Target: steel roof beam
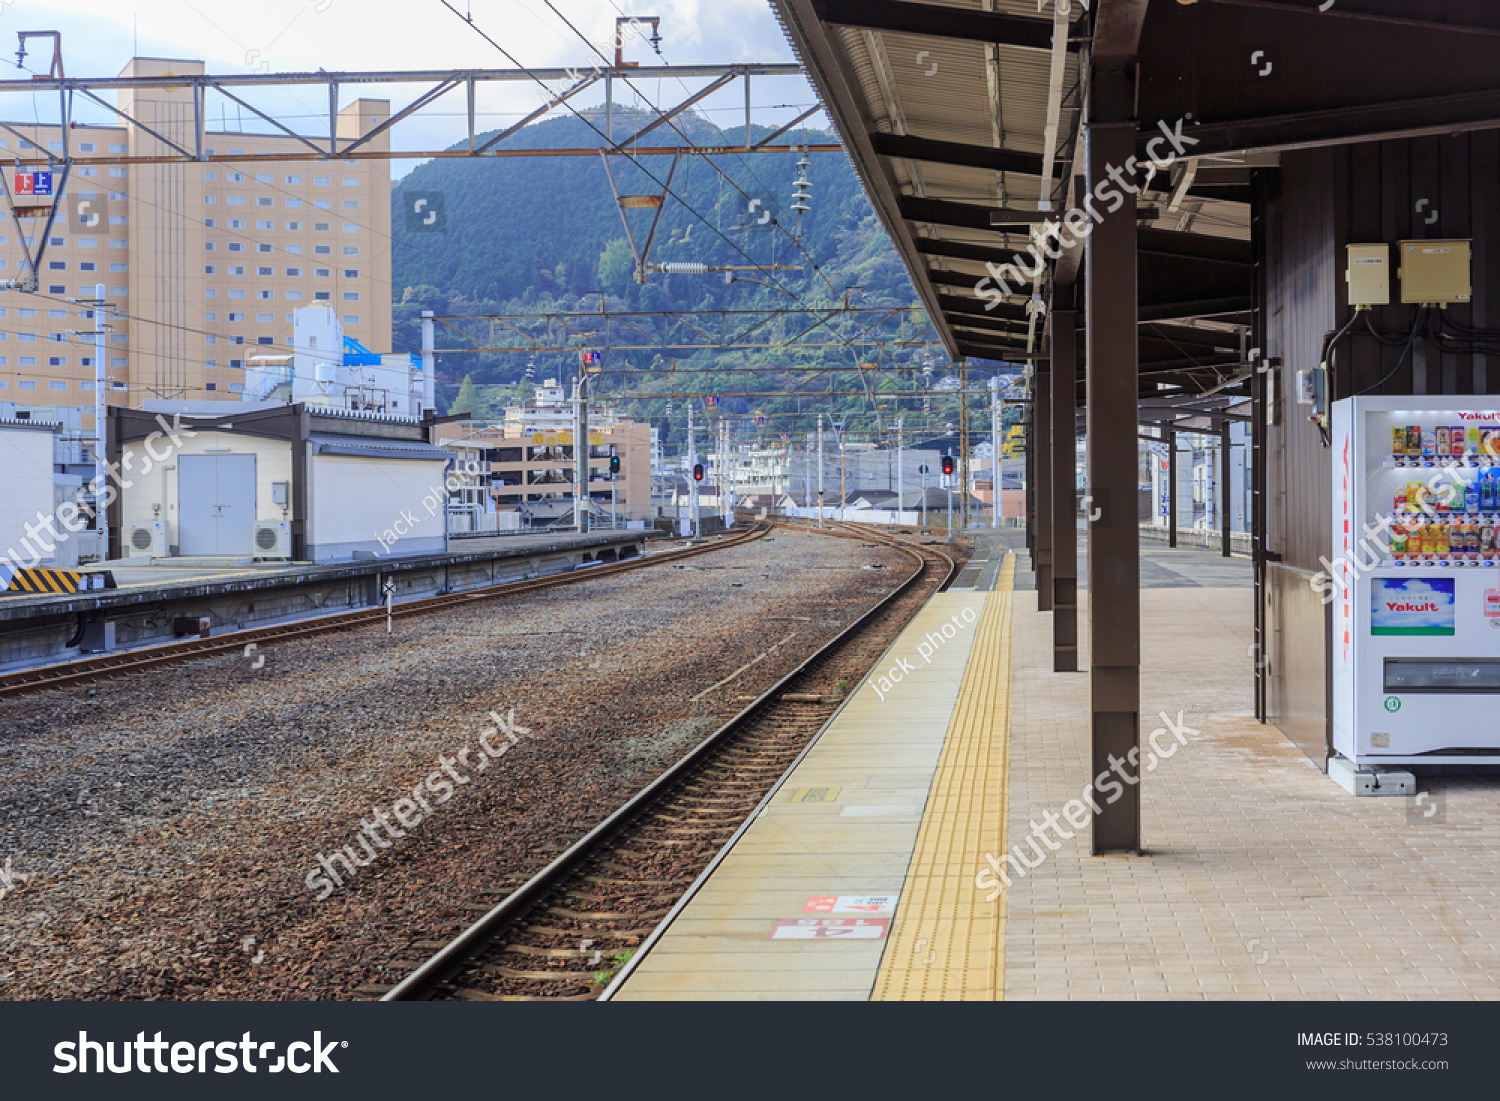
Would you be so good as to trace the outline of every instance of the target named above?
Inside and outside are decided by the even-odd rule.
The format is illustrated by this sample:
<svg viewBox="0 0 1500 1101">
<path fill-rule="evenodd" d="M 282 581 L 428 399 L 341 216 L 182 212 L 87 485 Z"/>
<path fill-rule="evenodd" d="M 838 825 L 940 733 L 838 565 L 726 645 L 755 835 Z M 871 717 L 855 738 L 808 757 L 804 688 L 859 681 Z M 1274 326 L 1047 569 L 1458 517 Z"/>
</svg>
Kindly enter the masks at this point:
<svg viewBox="0 0 1500 1101">
<path fill-rule="evenodd" d="M 889 133 L 877 133 L 870 136 L 877 153 L 882 156 L 984 169 L 1040 177 L 1042 169 L 1042 157 L 1037 154 Z"/>
<path fill-rule="evenodd" d="M 931 4 L 899 2 L 892 0 L 812 0 L 812 8 L 822 23 L 872 30 L 982 42 L 1039 50 L 1050 50 L 1052 46 L 1052 20 Z M 1082 38 L 1075 33 L 1067 48 L 1075 51 L 1081 46 Z"/>
</svg>

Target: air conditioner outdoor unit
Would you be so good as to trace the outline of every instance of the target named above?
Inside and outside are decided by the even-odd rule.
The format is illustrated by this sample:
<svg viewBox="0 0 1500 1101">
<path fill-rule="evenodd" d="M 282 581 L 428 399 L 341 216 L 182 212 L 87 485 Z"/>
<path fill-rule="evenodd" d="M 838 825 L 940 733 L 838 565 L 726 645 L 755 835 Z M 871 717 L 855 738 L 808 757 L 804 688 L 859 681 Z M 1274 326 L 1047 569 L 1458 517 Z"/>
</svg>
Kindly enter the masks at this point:
<svg viewBox="0 0 1500 1101">
<path fill-rule="evenodd" d="M 289 559 L 291 555 L 290 523 L 286 521 L 257 521 L 254 533 L 254 557 L 260 559 Z"/>
<path fill-rule="evenodd" d="M 166 526 L 164 522 L 139 523 L 128 525 L 126 532 L 126 557 L 168 557 Z"/>
</svg>

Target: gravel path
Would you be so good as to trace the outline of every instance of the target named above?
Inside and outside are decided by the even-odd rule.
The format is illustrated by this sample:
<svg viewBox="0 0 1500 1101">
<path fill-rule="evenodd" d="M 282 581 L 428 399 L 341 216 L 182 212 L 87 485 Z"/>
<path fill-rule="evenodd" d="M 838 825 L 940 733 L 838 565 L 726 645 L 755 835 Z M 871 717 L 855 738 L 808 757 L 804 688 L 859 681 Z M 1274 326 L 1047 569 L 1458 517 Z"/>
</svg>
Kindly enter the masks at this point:
<svg viewBox="0 0 1500 1101">
<path fill-rule="evenodd" d="M 9 868 L 11 886 L 0 883 L 0 998 L 337 998 L 364 982 L 387 981 L 392 960 L 415 960 L 474 919 L 475 897 L 501 898 L 907 575 L 911 561 L 898 552 L 840 539 L 782 535 L 670 566 L 397 622 L 394 637 L 376 627 L 285 643 L 253 657 L 222 657 L 80 688 L 0 702 L 0 869 Z M 346 845 L 356 862 L 333 858 Z"/>
</svg>

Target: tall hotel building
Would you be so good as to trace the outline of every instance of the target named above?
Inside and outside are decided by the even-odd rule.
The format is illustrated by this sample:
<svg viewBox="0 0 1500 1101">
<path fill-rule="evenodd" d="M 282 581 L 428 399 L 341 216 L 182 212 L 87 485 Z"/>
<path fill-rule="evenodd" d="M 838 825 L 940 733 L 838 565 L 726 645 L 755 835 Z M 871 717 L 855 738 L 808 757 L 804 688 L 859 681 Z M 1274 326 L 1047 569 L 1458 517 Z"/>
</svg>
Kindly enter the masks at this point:
<svg viewBox="0 0 1500 1101">
<path fill-rule="evenodd" d="M 95 374 L 92 314 L 68 299 L 89 299 L 102 283 L 112 309 L 106 346 L 109 403 L 136 406 L 156 398 L 238 401 L 244 388 L 246 359 L 257 354 L 286 354 L 292 341 L 294 309 L 329 302 L 342 320 L 344 332 L 374 351 L 388 351 L 391 342 L 390 175 L 387 160 L 280 160 L 90 165 L 90 157 L 150 157 L 174 152 L 154 132 L 184 148 L 220 156 L 309 154 L 308 146 L 288 136 L 221 129 L 195 133 L 191 85 L 119 89 L 117 107 L 132 121 L 118 126 L 76 126 L 69 136 L 74 161 L 38 273 L 38 293 L 0 292 L 0 403 L 77 407 L 91 424 Z M 338 111 L 338 136 L 347 140 L 362 136 L 388 118 L 388 101 L 360 99 Z M 136 58 L 122 76 L 202 75 L 205 66 L 197 61 Z M 24 257 L 11 223 L 0 227 L 0 280 L 21 276 Z M 34 146 L 62 152 L 60 127 L 11 122 Z M 0 134 L 0 162 L 29 152 L 12 132 Z M 289 127 L 317 133 L 317 105 Z M 42 234 L 45 217 L 21 221 L 27 234 Z M 388 151 L 388 130 L 362 149 Z M 247 113 L 243 125 L 270 130 L 267 123 Z"/>
</svg>

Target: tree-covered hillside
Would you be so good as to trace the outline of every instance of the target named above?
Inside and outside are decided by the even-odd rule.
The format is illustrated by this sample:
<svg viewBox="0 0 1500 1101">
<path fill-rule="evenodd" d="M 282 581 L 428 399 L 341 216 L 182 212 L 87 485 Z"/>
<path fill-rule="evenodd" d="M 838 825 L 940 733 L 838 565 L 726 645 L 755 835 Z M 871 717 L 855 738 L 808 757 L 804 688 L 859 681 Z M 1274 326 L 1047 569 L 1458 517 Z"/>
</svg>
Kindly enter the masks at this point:
<svg viewBox="0 0 1500 1101">
<path fill-rule="evenodd" d="M 395 186 L 392 203 L 394 347 L 408 351 L 420 348 L 420 311 L 429 308 L 440 315 L 598 309 L 602 291 L 612 310 L 736 309 L 830 304 L 850 286 L 863 288 L 857 304 L 913 304 L 918 300 L 844 153 L 810 153 L 811 213 L 801 219 L 802 252 L 790 237 L 748 212 L 747 192 L 790 230 L 798 225 L 791 208 L 797 153 L 681 157 L 648 259 L 720 265 L 802 264 L 803 271 L 751 272 L 729 285 L 722 274 L 652 274 L 644 286 L 631 280 L 633 261 L 604 167 L 598 157 L 453 158 L 429 160 Z M 611 376 L 603 386 L 606 396 L 786 389 L 795 383 L 809 389 L 867 391 L 850 350 L 753 350 L 678 358 L 676 373 Z M 495 412 L 518 395 L 529 356 L 517 353 L 439 356 L 440 404 L 451 405 L 467 375 L 478 413 Z M 723 401 L 722 411 L 766 413 L 771 428 L 786 431 L 811 425 L 790 415 L 810 408 L 837 409 L 873 426 L 873 405 L 866 395 L 855 394 L 813 402 L 795 397 Z M 581 148 L 601 145 L 599 133 L 575 116 L 535 123 L 509 138 L 500 148 Z M 618 189 L 625 195 L 660 194 L 670 168 L 672 157 L 644 158 L 644 172 L 624 157 L 611 158 Z M 743 129 L 720 130 L 691 113 L 675 121 L 697 145 L 742 145 Z M 577 355 L 558 353 L 536 357 L 536 378 L 576 374 Z M 611 354 L 607 367 L 670 368 L 648 352 Z M 652 116 L 616 106 L 613 124 L 616 137 L 634 131 Z M 668 398 L 638 401 L 628 409 L 666 425 Z M 795 131 L 777 142 L 831 143 L 837 139 L 821 131 Z M 683 143 L 669 126 L 659 126 L 646 141 L 660 147 Z M 416 199 L 425 197 L 428 216 L 439 205 L 446 220 L 409 215 Z M 464 341 L 439 327 L 438 348 L 458 348 Z M 632 224 L 643 237 L 650 211 L 633 211 Z M 810 376 L 810 367 L 836 368 L 849 374 Z M 602 108 L 583 112 L 602 131 Z M 768 133 L 753 127 L 752 142 Z"/>
</svg>

